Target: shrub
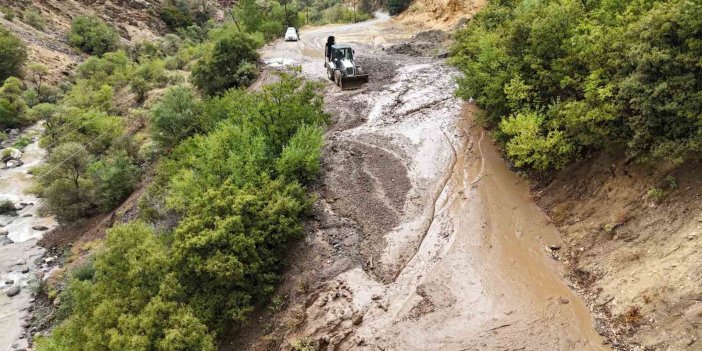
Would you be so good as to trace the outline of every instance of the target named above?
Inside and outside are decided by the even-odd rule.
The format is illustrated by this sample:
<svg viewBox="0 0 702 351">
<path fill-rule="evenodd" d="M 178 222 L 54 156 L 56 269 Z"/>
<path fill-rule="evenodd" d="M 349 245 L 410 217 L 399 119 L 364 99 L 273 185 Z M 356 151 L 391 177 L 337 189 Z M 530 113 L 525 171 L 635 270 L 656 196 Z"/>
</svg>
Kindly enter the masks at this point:
<svg viewBox="0 0 702 351">
<path fill-rule="evenodd" d="M 170 148 L 176 145 L 180 141 L 202 129 L 200 117 L 200 103 L 191 89 L 180 86 L 176 86 L 168 89 L 156 105 L 152 108 L 151 131 L 153 140 L 159 143 L 163 148 Z"/>
<path fill-rule="evenodd" d="M 95 270 L 94 261 L 92 258 L 88 258 L 88 260 L 82 264 L 78 265 L 71 269 L 70 274 L 72 279 L 76 279 L 80 281 L 91 281 L 95 275 Z"/>
<path fill-rule="evenodd" d="M 228 182 L 209 191 L 193 201 L 194 205 L 187 212 L 174 234 L 173 255 L 179 278 L 195 312 L 204 321 L 219 331 L 230 322 L 243 322 L 247 314 L 253 310 L 253 304 L 272 294 L 288 242 L 302 235 L 303 228 L 299 218 L 310 207 L 303 188 L 296 184 L 286 184 L 282 181 L 263 178 L 259 184 L 239 188 Z"/>
<path fill-rule="evenodd" d="M 33 170 L 33 174 L 37 175 L 39 180 L 38 188 L 33 190 L 44 198 L 43 206 L 45 210 L 55 215 L 60 222 L 65 223 L 70 222 L 88 215 L 94 212 L 94 186 L 92 180 L 87 177 L 87 173 L 92 157 L 83 145 L 73 142 L 68 142 L 57 147 L 52 151 L 46 164 L 40 166 Z"/>
<path fill-rule="evenodd" d="M 38 92 L 34 89 L 26 89 L 22 94 L 22 98 L 27 105 L 27 106 L 32 107 L 39 103 L 39 96 Z"/>
<path fill-rule="evenodd" d="M 309 182 L 315 178 L 319 171 L 319 166 L 321 151 L 323 140 L 323 131 L 320 127 L 303 126 L 292 137 L 285 147 L 276 163 L 276 171 L 282 176 L 288 179 L 297 181 L 304 184 Z"/>
<path fill-rule="evenodd" d="M 22 82 L 18 79 L 10 76 L 4 83 L 0 91 L 0 128 L 12 128 L 22 126 L 30 122 L 27 116 L 28 107 L 23 98 L 22 97 Z"/>
<path fill-rule="evenodd" d="M 702 125 L 697 117 L 702 105 L 702 69 L 695 59 L 702 56 L 702 42 L 699 29 L 702 25 L 702 4 L 683 0 L 631 2 L 529 1 L 493 1 L 473 19 L 466 28 L 457 33 L 452 60 L 465 74 L 459 81 L 458 94 L 466 99 L 473 97 L 480 106 L 486 109 L 487 122 L 498 127 L 498 134 L 515 164 L 530 168 L 559 168 L 589 152 L 611 149 L 624 149 L 630 158 L 645 163 L 667 158 L 677 163 L 702 156 Z M 517 124 L 527 125 L 527 131 L 515 128 Z"/>
<path fill-rule="evenodd" d="M 83 80 L 79 80 L 73 88 L 67 95 L 64 101 L 66 105 L 75 107 L 86 110 L 108 111 L 112 109 L 114 92 L 112 86 L 105 84 L 95 86 L 92 81 Z"/>
<path fill-rule="evenodd" d="M 93 280 L 70 279 L 68 288 L 61 295 L 63 314 L 68 317 L 52 332 L 51 337 L 37 339 L 37 351 L 69 350 L 83 351 L 94 350 L 191 350 L 214 351 L 215 347 L 213 337 L 187 306 L 174 300 L 173 292 L 177 293 L 180 288 L 170 273 L 170 260 L 165 247 L 151 228 L 139 222 L 117 226 L 108 231 L 105 249 L 95 257 Z"/>
<path fill-rule="evenodd" d="M 250 35 L 238 32 L 225 32 L 215 40 L 214 47 L 208 55 L 197 63 L 192 72 L 192 82 L 206 95 L 217 95 L 231 88 L 245 86 L 253 81 L 256 72 L 252 68 L 259 57 L 257 50 L 261 44 Z"/>
<path fill-rule="evenodd" d="M 27 9 L 22 12 L 22 20 L 29 25 L 39 30 L 43 30 L 45 27 L 45 21 L 42 15 L 38 10 L 34 9 Z"/>
<path fill-rule="evenodd" d="M 58 106 L 54 104 L 48 103 L 41 103 L 32 107 L 29 112 L 31 119 L 35 121 L 39 121 L 41 120 L 48 121 L 54 117 L 58 110 Z"/>
<path fill-rule="evenodd" d="M 8 7 L 4 6 L 0 6 L 0 11 L 2 11 L 6 20 L 11 22 L 14 20 L 15 14 L 14 10 Z"/>
<path fill-rule="evenodd" d="M 285 30 L 285 25 L 281 22 L 276 21 L 272 20 L 268 20 L 261 23 L 258 28 L 258 31 L 261 32 L 266 42 L 267 41 L 271 41 L 280 37 L 282 32 L 283 34 Z"/>
<path fill-rule="evenodd" d="M 82 15 L 75 18 L 72 23 L 68 38 L 70 44 L 81 49 L 86 53 L 93 54 L 100 56 L 108 52 L 116 49 L 119 42 L 119 36 L 114 29 L 99 18 L 95 16 L 90 16 Z"/>
<path fill-rule="evenodd" d="M 133 160 L 123 151 L 119 151 L 114 154 L 103 158 L 91 164 L 88 171 L 95 186 L 96 194 L 96 202 L 100 210 L 107 213 L 118 205 L 132 193 L 139 177 L 139 169 L 133 164 Z"/>
<path fill-rule="evenodd" d="M 21 71 L 27 57 L 26 48 L 23 42 L 6 29 L 1 27 L 0 28 L 0 81 L 4 82 L 8 77 L 15 76 L 17 77 L 21 75 Z"/>
<path fill-rule="evenodd" d="M 168 5 L 161 8 L 159 15 L 166 25 L 172 30 L 176 30 L 180 28 L 184 28 L 194 24 L 195 20 L 194 19 L 187 8 L 185 10 L 176 6 L 172 5 Z"/>
<path fill-rule="evenodd" d="M 16 215 L 16 213 L 17 209 L 12 201 L 5 199 L 4 200 L 0 200 L 0 215 L 7 215 L 12 216 Z"/>
</svg>

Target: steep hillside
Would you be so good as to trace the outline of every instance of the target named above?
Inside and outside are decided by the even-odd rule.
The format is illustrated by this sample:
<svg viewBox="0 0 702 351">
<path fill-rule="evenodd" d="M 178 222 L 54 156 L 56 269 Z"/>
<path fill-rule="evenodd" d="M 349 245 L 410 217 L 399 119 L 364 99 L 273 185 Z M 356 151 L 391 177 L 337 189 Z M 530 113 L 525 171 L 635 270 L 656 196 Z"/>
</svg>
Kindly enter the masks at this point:
<svg viewBox="0 0 702 351">
<path fill-rule="evenodd" d="M 485 5 L 486 0 L 415 0 L 404 12 L 397 16 L 397 20 L 403 23 L 422 29 L 437 29 L 450 30 L 463 23 Z"/>
<path fill-rule="evenodd" d="M 0 25 L 15 33 L 27 44 L 29 53 L 29 62 L 37 62 L 45 64 L 49 68 L 51 80 L 58 81 L 63 76 L 69 75 L 76 63 L 81 61 L 81 54 L 69 46 L 67 42 L 66 34 L 70 28 L 72 18 L 79 15 L 96 15 L 116 28 L 124 41 L 138 42 L 147 39 L 151 40 L 159 37 L 167 31 L 166 25 L 159 19 L 157 9 L 163 0 L 46 0 L 32 1 L 0 0 L 0 12 L 9 10 L 14 13 L 14 17 L 11 21 L 4 17 L 0 17 Z M 23 18 L 26 11 L 36 11 L 39 15 L 39 19 L 43 24 L 43 28 L 39 29 L 32 26 Z"/>
</svg>

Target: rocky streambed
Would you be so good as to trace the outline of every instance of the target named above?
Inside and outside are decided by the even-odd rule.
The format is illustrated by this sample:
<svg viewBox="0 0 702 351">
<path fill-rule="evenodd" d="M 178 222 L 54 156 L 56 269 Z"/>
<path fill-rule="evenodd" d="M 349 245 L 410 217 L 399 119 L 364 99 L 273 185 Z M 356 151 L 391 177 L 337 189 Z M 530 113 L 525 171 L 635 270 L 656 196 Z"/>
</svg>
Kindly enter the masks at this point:
<svg viewBox="0 0 702 351">
<path fill-rule="evenodd" d="M 45 150 L 39 146 L 39 137 L 43 129 L 41 124 L 37 124 L 24 130 L 7 130 L 8 138 L 0 144 L 2 159 L 0 167 L 0 203 L 4 204 L 3 211 L 0 215 L 0 331 L 0 351 L 21 350 L 28 347 L 33 336 L 32 324 L 30 315 L 32 308 L 33 295 L 39 289 L 40 283 L 50 268 L 53 258 L 44 258 L 44 249 L 37 245 L 38 240 L 48 231 L 57 226 L 54 218 L 41 216 L 38 211 L 41 200 L 26 192 L 33 186 L 34 178 L 29 171 L 44 162 Z"/>
</svg>

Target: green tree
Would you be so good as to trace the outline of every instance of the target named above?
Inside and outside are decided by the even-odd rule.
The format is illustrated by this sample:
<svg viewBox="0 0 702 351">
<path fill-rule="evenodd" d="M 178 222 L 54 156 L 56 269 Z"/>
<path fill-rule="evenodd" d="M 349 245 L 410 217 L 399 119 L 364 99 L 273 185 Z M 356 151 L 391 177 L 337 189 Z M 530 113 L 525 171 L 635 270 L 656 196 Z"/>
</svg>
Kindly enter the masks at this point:
<svg viewBox="0 0 702 351">
<path fill-rule="evenodd" d="M 196 64 L 192 72 L 191 82 L 205 94 L 210 96 L 220 94 L 229 89 L 250 85 L 257 74 L 255 63 L 259 57 L 257 50 L 262 44 L 250 35 L 238 32 L 224 32 L 215 40 L 213 50 Z"/>
<path fill-rule="evenodd" d="M 93 54 L 100 56 L 108 52 L 116 49 L 119 42 L 119 36 L 114 29 L 99 18 L 95 16 L 80 15 L 75 18 L 72 23 L 68 38 L 70 44 L 81 49 L 86 53 Z"/>
<path fill-rule="evenodd" d="M 184 139 L 203 129 L 200 110 L 200 103 L 192 90 L 186 87 L 178 86 L 168 89 L 158 103 L 152 108 L 151 127 L 152 138 L 165 148 L 171 148 Z"/>
<path fill-rule="evenodd" d="M 96 201 L 101 211 L 106 212 L 111 210 L 130 195 L 134 189 L 139 177 L 139 169 L 133 164 L 133 160 L 127 155 L 125 151 L 119 151 L 114 154 L 103 158 L 91 164 L 88 171 L 95 185 L 96 197 Z"/>
<path fill-rule="evenodd" d="M 276 163 L 276 170 L 278 174 L 288 179 L 297 181 L 304 184 L 313 180 L 318 175 L 320 164 L 321 149 L 323 142 L 323 130 L 318 127 L 306 126 L 300 128 L 283 149 L 281 154 Z"/>
<path fill-rule="evenodd" d="M 665 1 L 658 0 L 625 2 L 615 1 L 598 2 L 567 0 L 527 1 L 493 1 L 456 35 L 452 62 L 465 73 L 459 81 L 459 95 L 467 99 L 471 97 L 487 111 L 487 122 L 498 127 L 498 136 L 516 165 L 541 169 L 562 167 L 585 153 L 608 149 L 625 149 L 629 157 L 642 162 L 669 159 L 679 163 L 702 156 L 702 125 L 699 120 L 702 103 L 702 70 L 698 63 L 702 48 L 702 4 L 685 0 Z"/>
<path fill-rule="evenodd" d="M 21 71 L 25 62 L 27 57 L 26 48 L 23 42 L 5 28 L 0 27 L 0 81 L 4 81 L 11 76 L 17 77 L 21 75 Z"/>
<path fill-rule="evenodd" d="M 88 168 L 92 160 L 92 156 L 83 145 L 73 142 L 68 142 L 57 147 L 52 151 L 46 163 L 36 168 L 33 172 L 38 178 L 38 184 L 34 192 L 44 197 L 44 208 L 51 213 L 55 214 L 60 222 L 66 223 L 88 215 L 93 212 L 94 202 L 94 185 L 92 181 L 87 175 Z"/>
<path fill-rule="evenodd" d="M 221 187 L 215 187 L 194 201 L 194 205 L 187 212 L 174 234 L 173 256 L 175 261 L 175 269 L 190 301 L 190 305 L 198 316 L 219 331 L 230 322 L 243 322 L 255 303 L 270 295 L 278 279 L 287 243 L 303 234 L 300 216 L 311 206 L 302 187 L 294 183 L 287 184 L 280 180 L 273 180 L 263 177 L 259 183 L 239 188 L 226 181 Z"/>
<path fill-rule="evenodd" d="M 0 89 L 0 127 L 5 128 L 12 128 L 21 126 L 27 124 L 29 121 L 27 114 L 28 107 L 22 96 L 22 82 L 18 79 L 14 77 L 9 77 Z"/>
<path fill-rule="evenodd" d="M 93 279 L 89 280 L 71 279 L 67 290 L 61 294 L 62 308 L 67 310 L 69 317 L 54 330 L 51 337 L 37 340 L 37 349 L 43 351 L 73 350 L 78 351 L 105 350 L 112 351 L 132 351 L 155 350 L 159 351 L 186 350 L 215 351 L 213 336 L 187 306 L 170 299 L 175 290 L 179 289 L 170 272 L 170 260 L 166 246 L 161 242 L 152 229 L 142 223 L 136 222 L 118 226 L 108 231 L 105 249 L 95 258 Z"/>
</svg>

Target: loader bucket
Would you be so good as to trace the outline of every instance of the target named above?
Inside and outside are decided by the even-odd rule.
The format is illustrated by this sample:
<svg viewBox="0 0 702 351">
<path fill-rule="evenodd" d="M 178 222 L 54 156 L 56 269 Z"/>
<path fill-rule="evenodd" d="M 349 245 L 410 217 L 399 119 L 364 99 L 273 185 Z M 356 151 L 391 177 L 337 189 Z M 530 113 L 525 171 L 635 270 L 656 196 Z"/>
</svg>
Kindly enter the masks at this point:
<svg viewBox="0 0 702 351">
<path fill-rule="evenodd" d="M 365 74 L 363 75 L 359 75 L 348 77 L 342 77 L 340 83 L 339 81 L 339 85 L 342 90 L 346 90 L 359 89 L 361 86 L 369 81 L 369 75 Z"/>
</svg>

